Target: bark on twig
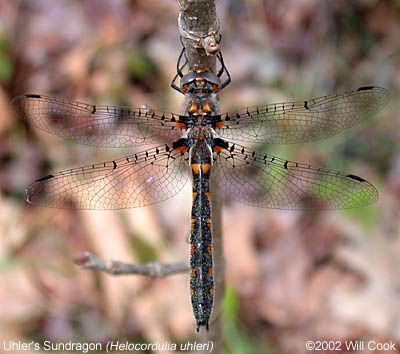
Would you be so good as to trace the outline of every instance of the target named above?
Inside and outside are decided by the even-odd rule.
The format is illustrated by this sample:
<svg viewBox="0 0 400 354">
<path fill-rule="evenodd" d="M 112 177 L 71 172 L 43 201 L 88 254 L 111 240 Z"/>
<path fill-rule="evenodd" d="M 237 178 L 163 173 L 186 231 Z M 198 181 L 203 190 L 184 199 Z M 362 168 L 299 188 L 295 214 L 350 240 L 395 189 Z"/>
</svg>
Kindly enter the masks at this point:
<svg viewBox="0 0 400 354">
<path fill-rule="evenodd" d="M 215 71 L 215 55 L 219 50 L 219 21 L 216 15 L 216 11 L 215 0 L 178 0 L 180 11 L 178 22 L 179 30 L 186 49 L 190 68 L 197 66 L 210 68 Z"/>
<path fill-rule="evenodd" d="M 145 264 L 129 264 L 118 261 L 110 261 L 99 258 L 88 252 L 84 252 L 73 260 L 75 264 L 83 268 L 102 271 L 112 275 L 118 275 L 137 274 L 147 276 L 154 279 L 157 278 L 161 278 L 180 273 L 188 272 L 189 268 L 187 264 L 183 263 L 170 264 L 166 264 L 158 262 L 149 262 Z"/>
</svg>

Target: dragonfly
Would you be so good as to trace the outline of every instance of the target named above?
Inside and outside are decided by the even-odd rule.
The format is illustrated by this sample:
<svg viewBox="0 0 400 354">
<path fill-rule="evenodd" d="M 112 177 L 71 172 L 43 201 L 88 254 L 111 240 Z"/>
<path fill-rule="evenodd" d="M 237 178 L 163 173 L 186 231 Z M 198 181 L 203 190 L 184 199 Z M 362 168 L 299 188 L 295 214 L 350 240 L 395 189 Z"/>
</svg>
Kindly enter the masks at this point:
<svg viewBox="0 0 400 354">
<path fill-rule="evenodd" d="M 99 147 L 125 148 L 151 144 L 162 144 L 118 159 L 66 170 L 39 178 L 27 187 L 24 197 L 28 203 L 46 207 L 103 210 L 142 207 L 167 200 L 181 191 L 191 175 L 193 181 L 192 194 L 190 249 L 190 294 L 197 330 L 204 325 L 208 331 L 214 296 L 210 186 L 211 171 L 220 179 L 221 194 L 248 205 L 259 207 L 292 210 L 346 209 L 365 206 L 377 201 L 378 192 L 372 184 L 358 176 L 287 160 L 251 149 L 239 143 L 265 143 L 288 144 L 303 143 L 332 136 L 365 120 L 382 109 L 390 99 L 389 90 L 375 86 L 366 86 L 336 94 L 294 102 L 266 104 L 238 109 L 222 114 L 218 112 L 218 94 L 231 80 L 220 53 L 218 57 L 222 69 L 216 74 L 205 68 L 195 67 L 182 74 L 182 51 L 177 63 L 177 73 L 171 85 L 185 96 L 185 107 L 183 115 L 149 108 L 135 108 L 88 104 L 49 97 L 41 94 L 23 94 L 12 99 L 12 105 L 23 120 L 37 128 L 73 142 Z M 221 77 L 225 73 L 228 77 L 223 83 Z M 177 77 L 181 79 L 178 87 L 175 83 Z"/>
</svg>

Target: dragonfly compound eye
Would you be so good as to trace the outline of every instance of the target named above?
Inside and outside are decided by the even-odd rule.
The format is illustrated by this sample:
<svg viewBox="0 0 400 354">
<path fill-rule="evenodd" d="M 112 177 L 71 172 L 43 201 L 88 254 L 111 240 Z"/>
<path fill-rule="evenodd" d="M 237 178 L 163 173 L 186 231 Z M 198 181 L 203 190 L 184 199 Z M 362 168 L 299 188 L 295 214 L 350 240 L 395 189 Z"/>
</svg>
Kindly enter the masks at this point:
<svg viewBox="0 0 400 354">
<path fill-rule="evenodd" d="M 196 73 L 192 72 L 190 72 L 182 77 L 180 83 L 181 88 L 184 92 L 187 91 L 188 88 L 190 84 L 194 82 L 198 76 Z"/>
<path fill-rule="evenodd" d="M 212 87 L 214 92 L 218 92 L 220 87 L 221 87 L 221 81 L 219 77 L 217 75 L 210 72 L 203 72 L 202 75 L 205 80 L 209 83 L 210 83 Z"/>
</svg>

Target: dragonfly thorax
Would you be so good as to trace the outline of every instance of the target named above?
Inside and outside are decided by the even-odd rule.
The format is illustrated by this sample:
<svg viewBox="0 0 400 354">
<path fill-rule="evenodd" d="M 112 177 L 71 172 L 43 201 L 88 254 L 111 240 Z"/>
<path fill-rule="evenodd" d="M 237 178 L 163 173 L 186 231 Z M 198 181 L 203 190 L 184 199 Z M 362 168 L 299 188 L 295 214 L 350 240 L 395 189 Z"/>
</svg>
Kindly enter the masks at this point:
<svg viewBox="0 0 400 354">
<path fill-rule="evenodd" d="M 187 143 L 189 147 L 189 148 L 197 144 L 197 143 L 204 144 L 211 146 L 213 145 L 213 141 L 216 135 L 215 131 L 211 128 L 207 126 L 199 125 L 194 125 L 194 126 L 190 128 L 187 132 Z"/>
<path fill-rule="evenodd" d="M 203 99 L 196 97 L 197 98 L 193 99 L 189 102 L 188 109 L 187 113 L 196 117 L 199 117 L 206 116 L 213 113 L 214 109 L 214 105 L 211 101 L 207 99 Z"/>
<path fill-rule="evenodd" d="M 218 136 L 214 130 L 210 127 L 206 126 L 194 125 L 187 130 L 182 138 L 175 142 L 174 143 L 174 148 L 177 148 L 189 152 L 189 165 L 192 160 L 197 161 L 212 161 L 214 141 Z"/>
</svg>

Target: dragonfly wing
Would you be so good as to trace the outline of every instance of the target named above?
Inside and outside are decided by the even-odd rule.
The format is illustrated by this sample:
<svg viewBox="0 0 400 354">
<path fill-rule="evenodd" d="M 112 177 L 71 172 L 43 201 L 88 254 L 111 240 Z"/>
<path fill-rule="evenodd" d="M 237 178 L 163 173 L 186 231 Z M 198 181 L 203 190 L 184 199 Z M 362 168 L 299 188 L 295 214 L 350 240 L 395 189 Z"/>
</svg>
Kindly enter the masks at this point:
<svg viewBox="0 0 400 354">
<path fill-rule="evenodd" d="M 188 175 L 184 170 L 187 166 L 184 156 L 181 151 L 173 150 L 167 145 L 144 151 L 140 153 L 113 161 L 82 167 L 64 171 L 38 179 L 28 187 L 25 193 L 25 197 L 28 203 L 57 208 L 104 210 L 139 207 L 160 202 L 170 198 L 178 193 L 186 183 Z"/>
<path fill-rule="evenodd" d="M 221 120 L 217 125 L 217 132 L 225 139 L 249 142 L 286 144 L 307 142 L 334 135 L 361 122 L 384 107 L 390 99 L 390 93 L 386 89 L 374 86 L 368 86 L 341 93 L 299 102 L 280 103 L 244 108 L 220 115 Z"/>
<path fill-rule="evenodd" d="M 68 101 L 35 94 L 24 94 L 14 98 L 11 103 L 21 118 L 35 127 L 63 138 L 80 144 L 104 147 L 129 147 L 157 143 L 163 140 L 174 141 L 182 135 L 181 129 L 182 125 L 178 125 L 179 116 L 171 113 L 144 108 L 136 108 L 132 109 L 124 107 L 106 106 L 98 106 L 72 101 Z"/>
<path fill-rule="evenodd" d="M 344 209 L 364 206 L 375 202 L 378 198 L 378 193 L 374 186 L 362 178 L 352 175 L 346 175 L 339 172 L 327 170 L 285 160 L 269 155 L 259 154 L 251 150 L 236 144 L 231 144 L 228 149 L 221 151 L 215 162 L 216 171 L 220 174 L 222 193 L 246 204 L 261 207 L 279 209 L 304 210 L 309 209 Z"/>
</svg>

